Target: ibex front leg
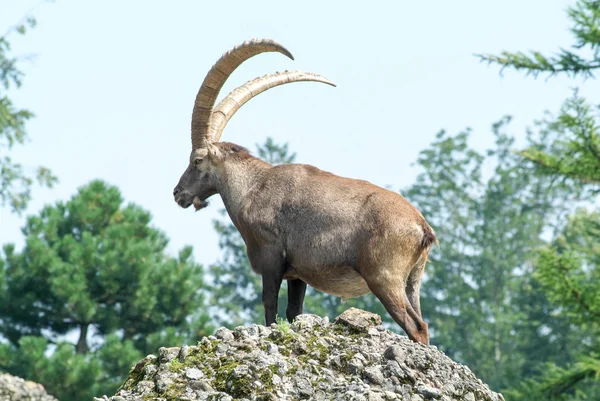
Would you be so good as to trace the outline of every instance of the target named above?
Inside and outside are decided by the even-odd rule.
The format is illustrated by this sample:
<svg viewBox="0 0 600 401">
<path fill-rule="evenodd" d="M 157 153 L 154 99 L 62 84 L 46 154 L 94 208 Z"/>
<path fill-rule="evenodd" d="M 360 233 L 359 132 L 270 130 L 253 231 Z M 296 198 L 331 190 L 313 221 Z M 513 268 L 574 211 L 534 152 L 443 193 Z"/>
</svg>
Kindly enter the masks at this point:
<svg viewBox="0 0 600 401">
<path fill-rule="evenodd" d="M 262 297 L 262 301 L 265 312 L 265 317 L 266 327 L 276 322 L 276 318 L 278 306 L 278 295 L 282 280 L 283 274 L 277 274 L 280 272 L 272 272 L 268 273 L 263 273 L 262 280 L 263 286 Z"/>
<path fill-rule="evenodd" d="M 297 316 L 303 313 L 303 305 L 307 284 L 299 279 L 294 279 L 292 280 L 288 280 L 288 304 L 287 308 L 286 313 L 287 320 L 291 323 Z"/>
<path fill-rule="evenodd" d="M 265 320 L 266 326 L 276 322 L 277 309 L 278 305 L 278 295 L 283 278 L 284 272 L 284 261 L 280 249 L 274 247 L 270 248 L 264 247 L 257 250 L 248 250 L 248 254 L 253 270 L 261 274 L 263 287 L 262 294 L 262 301 L 265 312 Z"/>
</svg>

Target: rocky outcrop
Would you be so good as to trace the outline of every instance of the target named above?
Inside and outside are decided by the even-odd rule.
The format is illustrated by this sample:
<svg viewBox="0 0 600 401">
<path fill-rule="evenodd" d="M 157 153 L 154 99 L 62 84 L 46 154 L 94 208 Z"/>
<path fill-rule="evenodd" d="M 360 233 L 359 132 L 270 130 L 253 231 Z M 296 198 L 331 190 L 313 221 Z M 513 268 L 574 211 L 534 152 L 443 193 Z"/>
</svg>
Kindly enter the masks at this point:
<svg viewBox="0 0 600 401">
<path fill-rule="evenodd" d="M 47 394 L 43 386 L 40 384 L 25 380 L 8 374 L 0 373 L 0 401 L 57 401 L 55 398 Z"/>
<path fill-rule="evenodd" d="M 332 322 L 313 315 L 300 315 L 292 325 L 285 323 L 268 327 L 258 325 L 217 330 L 214 336 L 205 337 L 195 346 L 160 348 L 158 356 L 149 355 L 133 368 L 127 380 L 114 397 L 95 398 L 96 401 L 181 400 L 215 401 L 248 400 L 340 400 L 369 401 L 392 400 L 422 401 L 429 400 L 502 401 L 502 395 L 492 391 L 466 367 L 453 361 L 434 347 L 427 347 L 385 329 L 378 315 L 351 308 Z"/>
</svg>

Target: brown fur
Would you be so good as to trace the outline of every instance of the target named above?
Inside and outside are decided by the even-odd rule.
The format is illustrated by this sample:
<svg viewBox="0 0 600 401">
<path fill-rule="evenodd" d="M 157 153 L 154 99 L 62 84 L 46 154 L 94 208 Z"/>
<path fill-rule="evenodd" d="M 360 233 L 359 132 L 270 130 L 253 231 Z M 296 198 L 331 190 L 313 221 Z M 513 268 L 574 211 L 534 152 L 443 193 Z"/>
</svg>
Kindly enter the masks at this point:
<svg viewBox="0 0 600 401">
<path fill-rule="evenodd" d="M 193 203 L 203 205 L 206 198 L 219 193 L 234 224 L 243 237 L 251 266 L 263 279 L 263 301 L 266 324 L 274 323 L 277 309 L 277 296 L 283 279 L 287 280 L 290 287 L 287 316 L 290 320 L 302 312 L 302 302 L 307 284 L 317 289 L 346 299 L 363 295 L 371 291 L 380 299 L 388 312 L 413 340 L 427 344 L 429 340 L 427 325 L 422 319 L 419 300 L 420 283 L 430 248 L 436 240 L 434 232 L 419 211 L 400 195 L 365 181 L 341 177 L 308 165 L 294 164 L 272 166 L 250 155 L 245 148 L 231 143 L 218 143 L 194 150 L 190 157 L 190 163 L 174 192 L 175 200 L 184 208 Z"/>
</svg>

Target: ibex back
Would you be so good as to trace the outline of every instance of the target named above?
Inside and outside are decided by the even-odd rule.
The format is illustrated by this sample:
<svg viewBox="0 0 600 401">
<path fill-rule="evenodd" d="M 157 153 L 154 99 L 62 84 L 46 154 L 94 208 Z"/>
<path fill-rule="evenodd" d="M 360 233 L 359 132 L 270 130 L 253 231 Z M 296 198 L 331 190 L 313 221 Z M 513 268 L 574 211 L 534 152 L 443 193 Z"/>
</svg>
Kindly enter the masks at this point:
<svg viewBox="0 0 600 401">
<path fill-rule="evenodd" d="M 292 58 L 291 53 L 272 40 L 252 40 L 237 46 L 222 56 L 209 72 L 197 96 L 192 117 L 192 150 L 188 166 L 174 190 L 175 201 L 184 208 L 193 205 L 198 210 L 207 206 L 206 199 L 218 193 L 222 198 L 230 218 L 243 237 L 252 269 L 262 276 L 263 288 L 262 298 L 267 326 L 275 321 L 279 288 L 284 279 L 288 281 L 287 319 L 291 321 L 301 313 L 307 284 L 321 291 L 346 299 L 373 292 L 383 304 L 390 315 L 406 332 L 412 340 L 429 344 L 427 325 L 422 319 L 420 305 L 420 284 L 430 248 L 436 240 L 434 232 L 419 211 L 400 195 L 364 181 L 340 177 L 308 165 L 294 164 L 274 166 L 252 156 L 241 146 L 219 140 L 226 123 L 244 103 L 265 90 L 286 83 L 301 81 L 314 81 L 334 85 L 321 75 L 296 71 L 271 74 L 249 82 L 236 89 L 215 106 L 216 98 L 227 77 L 245 60 L 259 53 L 273 51 L 282 53 Z"/>
</svg>

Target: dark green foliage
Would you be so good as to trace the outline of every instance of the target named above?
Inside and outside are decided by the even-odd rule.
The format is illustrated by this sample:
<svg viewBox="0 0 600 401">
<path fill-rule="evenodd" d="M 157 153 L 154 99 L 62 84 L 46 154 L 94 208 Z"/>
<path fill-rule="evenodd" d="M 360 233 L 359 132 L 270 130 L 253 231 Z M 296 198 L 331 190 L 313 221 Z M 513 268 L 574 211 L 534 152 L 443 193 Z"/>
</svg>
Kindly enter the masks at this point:
<svg viewBox="0 0 600 401">
<path fill-rule="evenodd" d="M 548 302 L 531 278 L 533 250 L 544 243 L 543 236 L 578 197 L 578 188 L 575 184 L 556 182 L 550 177 L 537 173 L 533 165 L 510 151 L 515 139 L 505 132 L 511 119 L 506 117 L 491 127 L 496 144 L 484 154 L 476 151 L 468 146 L 469 129 L 452 137 L 441 131 L 432 146 L 421 153 L 417 163 L 424 171 L 406 193 L 407 198 L 417 206 L 435 229 L 441 245 L 432 249 L 422 290 L 423 315 L 430 324 L 433 342 L 454 359 L 464 363 L 494 389 L 500 390 L 519 381 L 540 361 L 548 357 L 565 360 L 570 356 L 560 345 L 562 340 L 568 342 L 568 325 L 564 319 L 551 317 Z M 552 133 L 545 131 L 536 135 L 540 142 L 545 143 Z"/>
<path fill-rule="evenodd" d="M 203 305 L 203 269 L 192 260 L 192 250 L 189 246 L 181 250 L 176 258 L 166 256 L 165 251 L 168 241 L 163 233 L 150 225 L 151 215 L 134 204 L 125 205 L 118 189 L 101 181 L 94 181 L 80 189 L 69 201 L 47 206 L 36 216 L 29 216 L 23 232 L 26 238 L 25 248 L 19 253 L 11 244 L 4 247 L 4 258 L 0 260 L 0 334 L 10 342 L 2 346 L 0 353 L 0 368 L 42 383 L 62 401 L 84 399 L 78 392 L 85 391 L 88 395 L 114 392 L 134 362 L 147 353 L 156 353 L 159 346 L 173 346 L 195 341 L 206 332 L 207 315 L 200 315 Z M 65 334 L 78 338 L 75 344 L 66 342 Z M 27 354 L 36 351 L 36 355 L 27 358 Z M 91 388 L 87 380 L 95 383 Z"/>
<path fill-rule="evenodd" d="M 571 31 L 575 37 L 574 51 L 562 49 L 555 56 L 545 56 L 537 51 L 532 51 L 527 54 L 523 52 L 512 52 L 504 51 L 499 55 L 477 55 L 481 60 L 486 62 L 500 65 L 503 69 L 509 67 L 524 72 L 528 75 L 538 76 L 539 74 L 546 73 L 553 75 L 563 73 L 574 76 L 592 77 L 596 69 L 600 68 L 600 0 L 578 0 L 567 12 L 573 24 Z M 586 57 L 581 54 L 586 52 L 591 53 L 591 57 Z"/>
<path fill-rule="evenodd" d="M 550 245 L 541 247 L 535 254 L 533 276 L 552 304 L 555 318 L 565 319 L 569 324 L 569 337 L 577 339 L 568 347 L 571 358 L 555 360 L 554 353 L 547 352 L 544 359 L 545 363 L 538 365 L 535 378 L 526 380 L 519 386 L 506 392 L 511 399 L 529 400 L 534 399 L 559 400 L 600 399 L 600 291 L 600 268 L 598 256 L 600 249 L 600 218 L 597 211 L 592 212 L 581 209 L 568 219 Z M 532 142 L 520 155 L 534 163 L 538 174 L 543 174 L 556 182 L 581 184 L 592 194 L 597 194 L 600 181 L 600 149 L 598 107 L 593 107 L 576 94 L 566 101 L 557 117 L 551 116 L 539 124 L 543 131 L 552 132 L 555 136 Z M 576 37 L 575 49 L 586 49 L 591 56 L 588 60 L 564 49 L 554 58 L 545 58 L 535 51 L 531 58 L 519 53 L 504 52 L 501 56 L 483 56 L 485 60 L 526 72 L 535 76 L 542 72 L 547 72 L 553 75 L 560 73 L 576 76 L 592 77 L 595 69 L 600 68 L 600 1 L 578 0 L 567 12 L 573 24 L 571 31 Z"/>
<path fill-rule="evenodd" d="M 563 361 L 541 364 L 538 369 L 539 377 L 527 380 L 519 386 L 508 392 L 514 399 L 535 399 L 562 400 L 597 399 L 600 393 L 600 290 L 600 213 L 581 209 L 569 219 L 563 231 L 550 246 L 543 248 L 539 251 L 534 276 L 560 312 L 570 323 L 578 340 L 574 345 L 573 354 L 577 356 L 573 362 L 567 364 Z"/>
<path fill-rule="evenodd" d="M 588 184 L 590 190 L 597 192 L 600 187 L 600 138 L 599 107 L 593 107 L 575 93 L 572 98 L 568 99 L 564 104 L 559 115 L 555 118 L 545 121 L 548 130 L 552 130 L 560 135 L 552 143 L 551 152 L 541 148 L 539 143 L 534 144 L 520 154 L 539 165 L 540 170 L 558 177 L 572 179 L 584 184 Z"/>
<path fill-rule="evenodd" d="M 4 369 L 15 375 L 43 384 L 49 393 L 61 400 L 90 400 L 94 397 L 103 394 L 113 394 L 122 383 L 128 371 L 144 355 L 129 341 L 123 341 L 115 335 L 107 336 L 104 344 L 94 352 L 83 354 L 76 354 L 73 345 L 67 342 L 52 344 L 46 338 L 29 336 L 21 338 L 17 348 L 11 350 L 6 346 L 0 347 L 0 352 L 4 350 L 11 359 L 8 365 L 0 358 L 0 363 Z M 53 350 L 52 354 L 47 355 L 48 350 Z"/>
<path fill-rule="evenodd" d="M 28 16 L 23 22 L 18 24 L 7 31 L 4 36 L 0 36 L 0 147 L 4 154 L 0 156 L 0 206 L 9 206 L 13 212 L 23 212 L 31 198 L 31 190 L 34 180 L 28 172 L 26 167 L 13 161 L 6 153 L 16 145 L 23 145 L 28 140 L 25 128 L 26 122 L 34 116 L 32 112 L 16 107 L 8 96 L 8 90 L 12 87 L 19 88 L 24 74 L 18 69 L 19 57 L 11 55 L 11 48 L 8 36 L 12 33 L 25 34 L 27 28 L 34 28 L 36 19 Z M 35 175 L 36 181 L 40 184 L 51 187 L 57 180 L 46 167 L 38 167 Z"/>
</svg>

